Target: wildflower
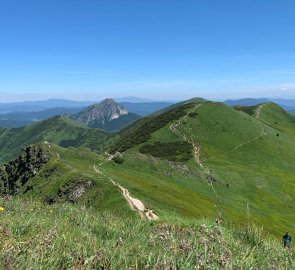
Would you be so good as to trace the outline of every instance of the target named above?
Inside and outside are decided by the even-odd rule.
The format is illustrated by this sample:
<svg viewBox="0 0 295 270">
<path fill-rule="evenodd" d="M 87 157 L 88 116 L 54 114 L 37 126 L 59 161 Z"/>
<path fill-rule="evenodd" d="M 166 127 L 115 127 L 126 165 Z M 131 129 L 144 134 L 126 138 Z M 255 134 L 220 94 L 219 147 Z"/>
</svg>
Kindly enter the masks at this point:
<svg viewBox="0 0 295 270">
<path fill-rule="evenodd" d="M 2 212 L 6 210 L 2 207 L 0 207 L 0 212 Z"/>
</svg>

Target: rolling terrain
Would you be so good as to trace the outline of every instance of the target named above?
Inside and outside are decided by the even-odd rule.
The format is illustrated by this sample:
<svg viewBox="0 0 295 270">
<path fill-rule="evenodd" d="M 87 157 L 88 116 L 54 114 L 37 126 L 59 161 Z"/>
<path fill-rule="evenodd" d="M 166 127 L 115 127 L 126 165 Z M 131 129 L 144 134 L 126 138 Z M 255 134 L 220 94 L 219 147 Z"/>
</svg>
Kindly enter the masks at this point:
<svg viewBox="0 0 295 270">
<path fill-rule="evenodd" d="M 0 128 L 0 164 L 16 157 L 20 151 L 22 147 L 34 143 L 46 141 L 66 147 L 75 146 L 83 146 L 98 151 L 100 150 L 100 144 L 111 136 L 110 134 L 98 129 L 92 129 L 74 121 L 60 116 L 57 116 L 25 127 L 8 129 Z"/>
<path fill-rule="evenodd" d="M 244 261 L 239 253 L 232 255 L 229 264 L 221 264 L 220 268 L 234 267 L 236 258 L 241 264 L 243 269 L 256 263 L 256 267 L 266 267 L 262 258 L 267 249 L 263 247 L 260 255 L 252 257 L 251 249 L 257 249 L 262 238 L 269 233 L 273 237 L 278 237 L 293 226 L 295 176 L 295 117 L 287 113 L 274 103 L 266 103 L 249 107 L 229 107 L 224 104 L 195 99 L 180 104 L 162 112 L 138 120 L 111 136 L 101 130 L 91 129 L 69 119 L 56 117 L 44 122 L 21 129 L 4 130 L 0 134 L 3 146 L 7 140 L 15 143 L 14 152 L 8 142 L 4 153 L 14 154 L 22 144 L 40 143 L 23 149 L 17 158 L 8 162 L 8 155 L 2 154 L 1 158 L 6 161 L 0 172 L 0 185 L 2 195 L 12 195 L 20 200 L 30 199 L 56 209 L 57 205 L 75 204 L 73 212 L 82 207 L 92 215 L 92 211 L 100 213 L 112 213 L 108 216 L 110 224 L 116 224 L 115 220 L 122 218 L 126 221 L 123 230 L 129 231 L 129 225 L 142 219 L 166 226 L 180 222 L 182 230 L 189 230 L 191 224 L 199 224 L 197 220 L 206 220 L 213 231 L 221 226 L 228 232 L 226 243 L 240 241 L 245 253 Z M 149 225 L 144 225 L 137 230 L 144 230 L 143 239 Z M 211 262 L 215 268 L 220 258 Z M 272 241 L 271 247 L 274 251 L 277 247 Z M 158 263 L 152 260 L 151 269 Z M 264 227 L 256 231 L 252 226 Z M 183 260 L 182 254 L 176 259 Z M 113 238 L 108 231 L 108 239 Z M 170 233 L 178 233 L 173 229 Z M 242 233 L 237 236 L 239 229 Z M 192 267 L 193 262 L 188 260 Z M 117 263 L 122 261 L 117 258 Z M 68 148 L 62 146 L 74 146 Z M 144 259 L 141 263 L 147 263 Z"/>
<path fill-rule="evenodd" d="M 244 224 L 247 218 L 246 208 L 249 204 L 251 221 L 262 225 L 275 234 L 283 228 L 286 229 L 292 225 L 291 217 L 294 206 L 292 194 L 294 182 L 294 129 L 294 117 L 272 103 L 267 103 L 241 111 L 222 104 L 199 100 L 201 101 L 183 103 L 161 114 L 140 119 L 111 137 L 99 130 L 86 128 L 63 118 L 57 118 L 59 122 L 70 124 L 68 128 L 76 133 L 62 129 L 58 132 L 48 133 L 50 123 L 43 123 L 44 130 L 33 136 L 40 129 L 33 126 L 25 133 L 21 132 L 18 144 L 28 144 L 38 141 L 46 141 L 64 146 L 86 146 L 92 149 L 96 149 L 98 154 L 106 151 L 112 154 L 121 153 L 117 161 L 108 160 L 99 166 L 99 162 L 93 162 L 90 167 L 93 172 L 93 165 L 106 177 L 130 191 L 133 196 L 141 200 L 148 209 L 152 209 L 161 217 L 172 213 L 184 217 L 217 217 L 238 224 Z M 9 138 L 16 141 L 12 129 L 1 133 L 4 143 Z M 94 140 L 98 134 L 101 142 Z M 31 142 L 25 138 L 34 138 Z M 66 139 L 66 135 L 74 137 Z M 84 134 L 82 138 L 78 131 Z M 52 126 L 57 125 L 53 121 Z M 7 144 L 6 149 L 11 146 Z"/>
<path fill-rule="evenodd" d="M 294 117 L 286 113 L 274 103 L 267 103 L 252 116 L 219 103 L 204 102 L 202 103 L 189 103 L 155 117 L 140 120 L 111 139 L 108 143 L 112 152 L 124 152 L 125 161 L 122 165 L 106 164 L 105 170 L 112 175 L 116 175 L 118 180 L 141 194 L 149 200 L 153 197 L 153 202 L 157 205 L 186 216 L 208 216 L 221 215 L 224 219 L 242 223 L 247 219 L 246 208 L 250 204 L 251 220 L 261 224 L 274 233 L 291 227 L 293 207 L 294 163 Z M 189 171 L 188 176 L 184 177 L 177 174 L 176 165 L 179 160 L 184 171 Z M 179 204 L 183 207 L 179 210 L 174 206 Z M 189 152 L 189 144 L 194 151 Z M 172 128 L 177 123 L 176 131 Z M 177 186 L 173 192 L 173 185 Z M 177 201 L 184 198 L 184 202 Z M 170 162 L 176 162 L 173 166 Z M 140 186 L 144 186 L 143 192 Z"/>
<path fill-rule="evenodd" d="M 281 107 L 285 110 L 290 113 L 294 113 L 295 109 L 295 100 L 293 99 L 284 99 L 260 98 L 254 99 L 256 98 L 243 98 L 245 99 L 233 100 L 227 100 L 223 103 L 229 106 L 245 106 L 243 107 L 256 106 L 265 103 L 271 103 L 271 102 L 275 103 Z"/>
</svg>

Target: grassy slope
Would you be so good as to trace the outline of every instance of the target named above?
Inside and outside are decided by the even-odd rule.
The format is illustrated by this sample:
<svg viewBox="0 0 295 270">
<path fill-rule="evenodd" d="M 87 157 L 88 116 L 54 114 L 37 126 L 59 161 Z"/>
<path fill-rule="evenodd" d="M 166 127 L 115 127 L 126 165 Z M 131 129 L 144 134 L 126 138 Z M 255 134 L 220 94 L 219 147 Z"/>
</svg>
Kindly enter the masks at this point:
<svg viewBox="0 0 295 270">
<path fill-rule="evenodd" d="M 20 196 L 12 201 L 3 201 L 0 205 L 7 209 L 0 214 L 2 238 L 0 237 L 2 260 L 11 256 L 13 265 L 20 269 L 38 269 L 41 265 L 47 269 L 69 268 L 80 263 L 85 265 L 85 269 L 95 266 L 106 264 L 108 269 L 132 268 L 162 269 L 180 266 L 184 269 L 191 269 L 197 264 L 202 264 L 213 269 L 230 269 L 238 265 L 243 269 L 255 268 L 260 269 L 267 269 L 273 266 L 277 269 L 292 269 L 292 258 L 281 251 L 279 245 L 264 239 L 260 234 L 254 233 L 245 234 L 243 230 L 238 231 L 224 225 L 221 234 L 212 222 L 207 222 L 210 229 L 204 233 L 199 233 L 200 220 L 195 219 L 216 217 L 218 209 L 226 222 L 233 222 L 243 228 L 247 222 L 246 217 L 246 203 L 250 208 L 250 222 L 263 225 L 266 230 L 279 237 L 286 230 L 291 229 L 294 207 L 293 193 L 295 192 L 293 119 L 283 113 L 280 116 L 273 105 L 265 105 L 258 119 L 219 103 L 204 103 L 177 128 L 194 139 L 201 147 L 201 159 L 205 167 L 210 169 L 212 177 L 217 181 L 213 182 L 214 192 L 209 184 L 203 169 L 192 160 L 182 163 L 174 162 L 138 153 L 143 144 L 153 144 L 159 141 L 166 143 L 177 142 L 181 139 L 170 131 L 169 125 L 190 111 L 196 104 L 186 105 L 181 109 L 177 108 L 177 113 L 167 113 L 158 119 L 160 124 L 153 118 L 141 120 L 131 126 L 138 135 L 142 124 L 145 128 L 145 140 L 132 145 L 123 155 L 124 163 L 106 162 L 100 169 L 130 191 L 133 197 L 141 199 L 147 207 L 154 210 L 160 217 L 160 223 L 165 223 L 164 228 L 137 221 L 138 217 L 129 208 L 118 189 L 112 185 L 108 179 L 94 172 L 93 165 L 98 165 L 104 158 L 86 149 L 64 148 L 52 145 L 52 150 L 56 157 L 43 167 L 40 172 L 21 189 Z M 76 206 L 63 204 L 64 197 L 58 192 L 66 188 L 71 181 L 90 180 L 95 184 L 79 199 Z M 38 202 L 22 201 L 23 193 L 29 185 L 34 188 L 26 193 L 25 197 L 46 199 L 57 198 L 57 204 L 40 206 Z M 129 139 L 130 134 L 125 130 L 109 144 L 113 146 L 125 145 L 124 138 Z M 235 147 L 246 142 L 250 142 L 234 151 Z M 277 117 L 275 125 L 271 122 L 273 117 Z"/>
<path fill-rule="evenodd" d="M 189 175 L 177 172 L 176 165 L 172 166 L 169 162 L 147 157 L 137 153 L 142 144 L 133 145 L 125 154 L 125 162 L 121 165 L 109 163 L 104 166 L 104 171 L 128 188 L 138 197 L 142 198 L 150 208 L 154 209 L 162 214 L 175 212 L 183 216 L 197 217 L 204 216 L 216 216 L 215 204 L 222 213 L 224 218 L 237 224 L 246 222 L 246 206 L 249 202 L 250 212 L 250 219 L 264 226 L 274 234 L 279 235 L 284 231 L 292 228 L 292 214 L 295 210 L 293 195 L 295 191 L 294 165 L 295 157 L 294 137 L 282 131 L 280 137 L 276 136 L 277 130 L 257 119 L 220 103 L 205 103 L 195 111 L 198 113 L 188 119 L 185 124 L 179 125 L 179 130 L 190 136 L 201 146 L 201 159 L 211 171 L 211 175 L 218 181 L 213 183 L 218 199 L 207 180 L 203 170 L 192 161 L 185 163 L 190 171 Z M 174 142 L 180 139 L 169 130 L 170 121 L 165 126 L 153 132 L 144 143 L 150 144 L 158 141 L 165 142 Z M 122 135 L 120 143 L 124 145 L 125 134 Z M 248 141 L 247 144 L 235 150 L 234 148 Z M 288 125 L 288 130 L 292 130 L 292 126 Z M 188 105 L 186 111 L 191 110 Z M 263 116 L 263 109 L 260 116 Z"/>
<path fill-rule="evenodd" d="M 268 104 L 264 104 L 263 108 L 260 114 L 259 120 L 276 129 L 280 132 L 291 135 L 291 136 L 295 136 L 295 116 L 288 113 L 274 103 L 266 103 Z"/>
<path fill-rule="evenodd" d="M 51 145 L 51 150 L 54 154 L 55 158 L 51 159 L 47 164 L 43 166 L 36 176 L 30 179 L 21 189 L 18 194 L 22 197 L 27 197 L 40 199 L 47 202 L 61 202 L 69 200 L 69 196 L 78 184 L 90 181 L 94 184 L 89 188 L 86 188 L 86 192 L 80 197 L 75 200 L 75 203 L 81 203 L 87 206 L 92 206 L 98 211 L 108 210 L 118 215 L 133 214 L 129 209 L 128 205 L 119 191 L 112 183 L 94 171 L 93 165 L 102 161 L 103 159 L 94 153 L 87 149 L 79 148 L 70 148 L 66 149 L 55 145 Z M 27 187 L 33 187 L 32 189 Z"/>
<path fill-rule="evenodd" d="M 172 216 L 168 219 L 155 223 L 148 223 L 129 217 L 118 218 L 108 213 L 97 212 L 95 208 L 86 208 L 80 205 L 58 204 L 45 206 L 35 201 L 15 199 L 3 201 L 0 197 L 0 206 L 4 207 L 6 211 L 0 213 L 0 269 L 34 270 L 45 269 L 51 270 L 60 269 L 173 269 L 238 269 L 242 270 L 255 269 L 294 269 L 295 251 L 286 251 L 276 242 L 263 236 L 260 231 L 252 227 L 247 230 L 237 230 L 226 225 L 220 226 L 209 220 L 194 220 L 178 219 Z"/>
<path fill-rule="evenodd" d="M 69 119 L 58 116 L 44 121 L 33 124 L 22 128 L 10 129 L 0 129 L 0 164 L 16 157 L 20 150 L 23 146 L 38 142 L 47 141 L 64 146 L 83 146 L 98 150 L 101 143 L 110 137 L 110 135 L 103 131 L 95 129 L 91 129 Z"/>
</svg>

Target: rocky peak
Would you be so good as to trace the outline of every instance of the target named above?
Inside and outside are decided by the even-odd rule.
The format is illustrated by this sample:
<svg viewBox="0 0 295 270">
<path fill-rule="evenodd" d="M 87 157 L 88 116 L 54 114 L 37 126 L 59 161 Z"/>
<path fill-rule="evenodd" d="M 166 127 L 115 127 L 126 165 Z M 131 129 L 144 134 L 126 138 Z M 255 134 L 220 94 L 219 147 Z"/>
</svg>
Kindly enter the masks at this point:
<svg viewBox="0 0 295 270">
<path fill-rule="evenodd" d="M 83 111 L 77 115 L 76 120 L 83 123 L 88 124 L 93 121 L 99 121 L 103 123 L 105 123 L 114 119 L 116 119 L 123 115 L 127 115 L 129 112 L 121 105 L 117 103 L 112 99 L 111 98 L 107 98 L 99 103 L 93 105 L 87 108 Z"/>
</svg>

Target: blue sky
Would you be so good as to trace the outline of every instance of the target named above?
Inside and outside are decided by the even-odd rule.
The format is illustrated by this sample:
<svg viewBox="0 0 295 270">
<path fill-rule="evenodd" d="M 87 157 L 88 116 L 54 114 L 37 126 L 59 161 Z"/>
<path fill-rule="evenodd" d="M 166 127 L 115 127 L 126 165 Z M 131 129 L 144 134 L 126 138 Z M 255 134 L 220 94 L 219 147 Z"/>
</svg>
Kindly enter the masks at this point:
<svg viewBox="0 0 295 270">
<path fill-rule="evenodd" d="M 86 0 L 2 0 L 0 4 L 0 102 L 54 98 L 68 98 L 78 100 L 98 100 L 105 97 L 137 96 L 147 98 L 173 100 L 199 96 L 213 99 L 251 97 L 278 97 L 295 98 L 295 0 L 205 0 Z"/>
</svg>

